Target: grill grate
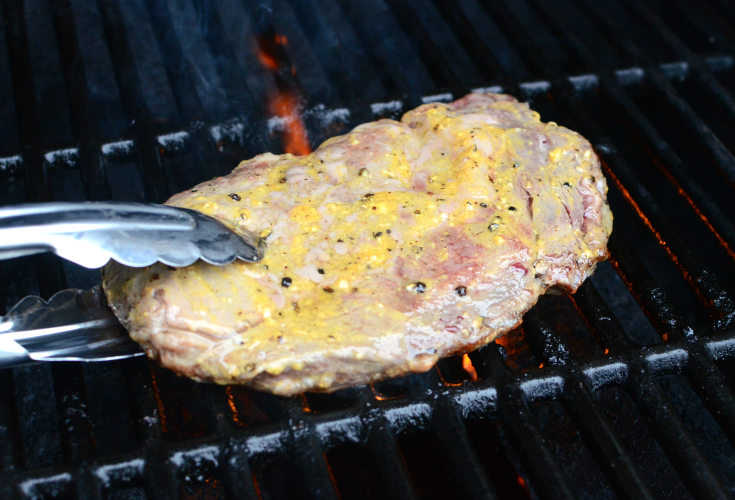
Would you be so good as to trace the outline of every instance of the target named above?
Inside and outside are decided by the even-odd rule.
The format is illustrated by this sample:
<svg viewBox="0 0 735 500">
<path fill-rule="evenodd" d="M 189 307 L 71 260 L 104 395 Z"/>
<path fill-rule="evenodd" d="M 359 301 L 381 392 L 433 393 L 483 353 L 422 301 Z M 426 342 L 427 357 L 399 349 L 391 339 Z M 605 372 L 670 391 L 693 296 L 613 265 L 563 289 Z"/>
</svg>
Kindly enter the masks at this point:
<svg viewBox="0 0 735 500">
<path fill-rule="evenodd" d="M 5 29 L 0 54 L 0 181 L 3 203 L 108 199 L 158 202 L 196 183 L 230 171 L 240 160 L 265 151 L 282 152 L 294 138 L 290 128 L 303 119 L 311 146 L 372 118 L 395 117 L 421 103 L 452 99 L 479 88 L 508 92 L 530 102 L 544 117 L 579 131 L 591 140 L 603 161 L 616 223 L 610 243 L 611 260 L 571 298 L 546 297 L 526 316 L 522 329 L 469 355 L 442 361 L 427 373 L 325 395 L 280 398 L 240 388 L 202 385 L 178 378 L 140 358 L 98 365 L 58 364 L 0 371 L 0 495 L 4 498 L 449 498 L 729 498 L 735 494 L 735 438 L 735 305 L 731 278 L 735 275 L 735 156 L 735 7 L 726 0 L 707 0 L 694 7 L 685 1 L 497 0 L 275 0 L 251 3 L 233 1 L 99 0 L 93 5 L 77 0 L 2 0 L 0 14 Z M 27 294 L 50 295 L 69 286 L 89 288 L 98 276 L 46 255 L 0 263 L 0 303 L 5 309 Z M 279 114 L 272 102 L 274 93 L 298 103 L 299 116 Z"/>
</svg>

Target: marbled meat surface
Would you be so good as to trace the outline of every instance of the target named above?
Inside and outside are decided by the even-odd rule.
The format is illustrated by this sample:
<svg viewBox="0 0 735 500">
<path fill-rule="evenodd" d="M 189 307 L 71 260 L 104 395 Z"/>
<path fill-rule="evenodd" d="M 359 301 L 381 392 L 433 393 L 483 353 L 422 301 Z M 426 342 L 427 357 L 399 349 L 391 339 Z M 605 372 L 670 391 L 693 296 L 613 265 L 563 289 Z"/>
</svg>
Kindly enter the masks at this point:
<svg viewBox="0 0 735 500">
<path fill-rule="evenodd" d="M 262 154 L 240 164 L 230 175 L 209 181 L 169 199 L 169 205 L 194 209 L 220 219 L 236 228 L 266 236 L 266 258 L 256 265 L 239 261 L 221 268 L 201 262 L 179 270 L 159 264 L 138 270 L 111 263 L 104 269 L 103 283 L 109 302 L 134 339 L 160 364 L 196 380 L 245 384 L 286 396 L 305 391 L 330 391 L 406 373 L 428 370 L 440 357 L 475 349 L 519 325 L 523 315 L 550 286 L 573 291 L 593 272 L 596 263 L 605 258 L 613 219 L 606 200 L 607 187 L 598 160 L 587 139 L 554 123 L 542 123 L 538 114 L 510 96 L 477 92 L 451 103 L 429 103 L 405 114 L 401 121 L 382 120 L 362 125 L 345 135 L 332 138 L 308 156 Z"/>
</svg>

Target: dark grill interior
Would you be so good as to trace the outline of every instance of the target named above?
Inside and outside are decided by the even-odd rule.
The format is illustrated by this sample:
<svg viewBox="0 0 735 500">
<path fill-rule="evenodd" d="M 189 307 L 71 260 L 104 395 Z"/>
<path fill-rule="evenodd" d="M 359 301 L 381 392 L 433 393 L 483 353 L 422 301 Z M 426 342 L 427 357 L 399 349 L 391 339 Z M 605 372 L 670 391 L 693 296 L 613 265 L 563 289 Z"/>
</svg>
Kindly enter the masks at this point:
<svg viewBox="0 0 735 500">
<path fill-rule="evenodd" d="M 168 196 L 233 168 L 239 161 L 264 151 L 300 153 L 362 122 L 395 116 L 424 102 L 451 100 L 479 87 L 504 91 L 532 104 L 542 117 L 577 130 L 591 140 L 604 163 L 615 220 L 610 257 L 574 296 L 546 296 L 527 316 L 522 328 L 478 351 L 442 361 L 430 372 L 330 394 L 281 398 L 243 388 L 195 384 L 140 358 L 100 364 L 53 363 L 0 371 L 0 497 L 5 498 L 501 498 L 728 498 L 735 495 L 735 285 L 735 4 L 728 0 L 455 0 L 96 0 L 1 0 L 0 15 L 0 204 L 78 199 L 163 202 Z M 46 255 L 0 262 L 0 313 L 30 293 L 47 298 L 66 287 L 89 288 L 99 281 L 98 274 Z"/>
</svg>

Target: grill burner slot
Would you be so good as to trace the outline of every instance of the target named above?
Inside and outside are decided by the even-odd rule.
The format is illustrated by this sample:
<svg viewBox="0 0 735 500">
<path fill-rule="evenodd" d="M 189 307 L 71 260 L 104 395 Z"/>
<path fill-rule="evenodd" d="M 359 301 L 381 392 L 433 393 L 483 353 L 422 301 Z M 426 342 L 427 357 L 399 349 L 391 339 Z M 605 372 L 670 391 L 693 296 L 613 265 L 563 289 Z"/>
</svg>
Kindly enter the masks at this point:
<svg viewBox="0 0 735 500">
<path fill-rule="evenodd" d="M 732 278 L 735 274 L 735 8 L 725 0 L 708 0 L 692 5 L 683 0 L 486 0 L 275 0 L 264 2 L 121 0 L 1 0 L 0 11 L 5 36 L 0 41 L 0 197 L 3 203 L 82 200 L 159 201 L 198 182 L 229 172 L 241 160 L 262 152 L 311 147 L 364 121 L 399 115 L 423 102 L 448 101 L 478 87 L 506 91 L 528 101 L 544 118 L 577 130 L 591 140 L 605 164 L 616 222 L 607 263 L 572 297 L 543 297 L 518 330 L 479 351 L 442 361 L 428 372 L 326 395 L 280 398 L 246 389 L 195 384 L 139 358 L 97 365 L 48 365 L 0 371 L 0 491 L 1 497 L 128 498 L 478 498 L 726 498 L 735 495 L 735 304 Z M 46 298 L 67 287 L 90 288 L 99 275 L 45 254 L 1 263 L 0 312 L 30 293 Z"/>
</svg>

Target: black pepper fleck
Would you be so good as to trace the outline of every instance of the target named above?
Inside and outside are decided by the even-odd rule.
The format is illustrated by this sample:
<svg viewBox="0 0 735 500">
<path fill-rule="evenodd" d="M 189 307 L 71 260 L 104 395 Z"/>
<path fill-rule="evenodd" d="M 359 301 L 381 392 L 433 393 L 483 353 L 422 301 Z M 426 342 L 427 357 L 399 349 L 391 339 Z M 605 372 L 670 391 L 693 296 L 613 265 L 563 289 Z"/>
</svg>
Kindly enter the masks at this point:
<svg viewBox="0 0 735 500">
<path fill-rule="evenodd" d="M 282 185 L 283 184 L 287 182 L 287 178 L 285 177 L 284 177 L 279 180 L 279 181 Z"/>
<path fill-rule="evenodd" d="M 516 161 L 513 165 L 513 168 L 515 168 L 519 167 L 519 163 L 517 162 Z"/>
<path fill-rule="evenodd" d="M 292 279 L 288 277 L 284 277 L 281 282 L 282 286 L 288 288 L 292 283 Z"/>
<path fill-rule="evenodd" d="M 567 187 L 571 187 L 571 184 L 568 182 L 564 182 L 563 185 Z"/>
<path fill-rule="evenodd" d="M 333 293 L 334 291 L 334 289 L 330 287 L 324 287 L 323 290 L 328 293 Z"/>
<path fill-rule="evenodd" d="M 337 242 L 343 242 L 343 240 L 342 239 L 338 239 Z"/>
<path fill-rule="evenodd" d="M 459 296 L 463 297 L 466 295 L 467 289 L 465 286 L 460 286 L 455 289 L 455 290 Z"/>
<path fill-rule="evenodd" d="M 236 193 L 232 193 L 228 195 L 232 200 L 237 201 L 241 201 L 241 197 L 237 194 Z"/>
<path fill-rule="evenodd" d="M 511 206 L 507 209 L 510 211 L 516 211 L 516 208 L 513 206 Z"/>
<path fill-rule="evenodd" d="M 417 293 L 424 293 L 426 290 L 426 285 L 422 282 L 415 282 L 413 286 L 414 286 L 414 291 Z"/>
<path fill-rule="evenodd" d="M 318 271 L 318 273 L 322 275 L 326 274 L 325 273 L 324 269 L 320 268 L 316 270 Z"/>
<path fill-rule="evenodd" d="M 372 234 L 376 238 L 381 236 L 382 234 L 382 232 L 377 232 Z"/>
<path fill-rule="evenodd" d="M 389 229 L 387 229 L 386 232 L 387 234 L 391 234 L 391 230 Z"/>
<path fill-rule="evenodd" d="M 489 206 L 485 203 L 480 203 L 480 206 L 484 208 L 486 208 Z"/>
</svg>

